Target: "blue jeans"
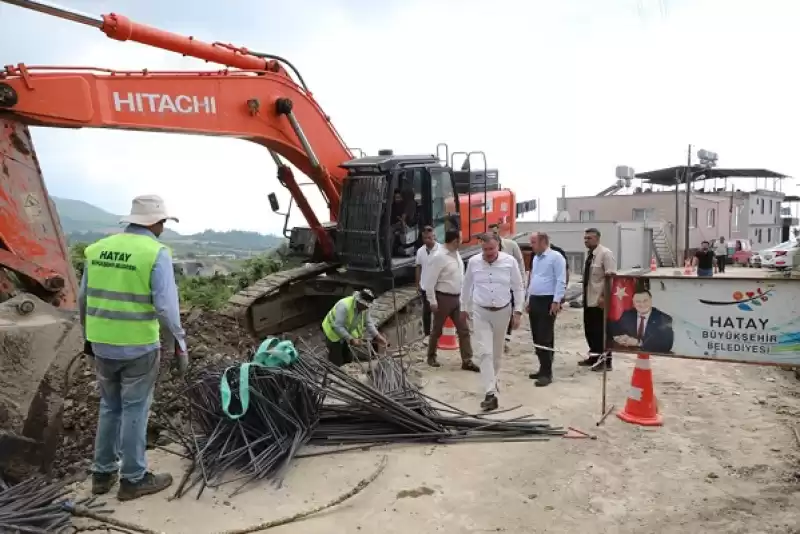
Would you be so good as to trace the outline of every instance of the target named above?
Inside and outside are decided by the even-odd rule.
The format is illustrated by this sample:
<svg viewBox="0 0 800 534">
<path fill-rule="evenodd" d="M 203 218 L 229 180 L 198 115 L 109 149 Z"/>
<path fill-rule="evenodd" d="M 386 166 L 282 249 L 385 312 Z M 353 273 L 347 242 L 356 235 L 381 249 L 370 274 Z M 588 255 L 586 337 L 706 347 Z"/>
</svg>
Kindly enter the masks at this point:
<svg viewBox="0 0 800 534">
<path fill-rule="evenodd" d="M 713 269 L 702 269 L 698 268 L 697 271 L 697 276 L 700 277 L 713 277 Z"/>
<path fill-rule="evenodd" d="M 147 471 L 146 451 L 147 435 L 147 423 L 155 385 L 159 373 L 160 351 L 156 350 L 134 359 L 118 360 L 95 358 L 95 367 L 100 393 L 99 417 L 95 445 L 93 473 L 115 473 L 120 469 L 119 460 L 121 459 L 120 478 L 134 483 L 139 481 Z"/>
</svg>

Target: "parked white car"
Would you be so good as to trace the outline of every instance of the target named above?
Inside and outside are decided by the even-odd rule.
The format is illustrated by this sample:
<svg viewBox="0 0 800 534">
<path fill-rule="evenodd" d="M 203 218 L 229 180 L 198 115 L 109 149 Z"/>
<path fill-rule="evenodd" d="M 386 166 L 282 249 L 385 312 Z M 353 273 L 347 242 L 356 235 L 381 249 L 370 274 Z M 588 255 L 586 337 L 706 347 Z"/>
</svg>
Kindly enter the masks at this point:
<svg viewBox="0 0 800 534">
<path fill-rule="evenodd" d="M 793 239 L 760 252 L 762 267 L 780 270 L 792 269 L 797 253 L 800 249 L 800 244 L 797 240 Z"/>
</svg>

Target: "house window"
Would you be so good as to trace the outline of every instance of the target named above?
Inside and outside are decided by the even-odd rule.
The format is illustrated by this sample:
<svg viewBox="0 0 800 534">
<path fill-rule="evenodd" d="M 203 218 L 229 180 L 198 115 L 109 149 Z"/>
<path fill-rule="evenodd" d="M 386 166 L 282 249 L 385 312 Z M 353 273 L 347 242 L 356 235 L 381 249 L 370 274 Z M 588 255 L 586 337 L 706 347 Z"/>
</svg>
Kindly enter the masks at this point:
<svg viewBox="0 0 800 534">
<path fill-rule="evenodd" d="M 761 198 L 760 200 L 759 198 L 760 204 L 760 213 L 763 214 L 765 213 L 765 202 L 763 198 Z"/>
<path fill-rule="evenodd" d="M 691 228 L 697 228 L 698 208 L 694 207 L 690 209 L 689 226 Z"/>
<path fill-rule="evenodd" d="M 714 209 L 709 209 L 711 210 L 707 210 L 707 227 L 711 228 L 715 226 L 716 224 L 716 210 Z"/>
<path fill-rule="evenodd" d="M 632 213 L 633 217 L 633 221 L 638 221 L 653 220 L 654 218 L 655 210 L 652 208 L 634 208 Z"/>
<path fill-rule="evenodd" d="M 763 232 L 760 228 L 756 230 L 757 238 L 758 243 L 762 243 L 762 238 Z"/>
<path fill-rule="evenodd" d="M 772 228 L 768 228 L 767 233 L 767 243 L 771 243 L 772 241 Z"/>
<path fill-rule="evenodd" d="M 770 200 L 769 203 L 769 213 L 772 214 L 773 214 L 773 200 Z"/>
<path fill-rule="evenodd" d="M 595 211 L 593 210 L 580 210 L 579 215 L 579 219 L 581 222 L 594 221 L 595 219 Z"/>
</svg>

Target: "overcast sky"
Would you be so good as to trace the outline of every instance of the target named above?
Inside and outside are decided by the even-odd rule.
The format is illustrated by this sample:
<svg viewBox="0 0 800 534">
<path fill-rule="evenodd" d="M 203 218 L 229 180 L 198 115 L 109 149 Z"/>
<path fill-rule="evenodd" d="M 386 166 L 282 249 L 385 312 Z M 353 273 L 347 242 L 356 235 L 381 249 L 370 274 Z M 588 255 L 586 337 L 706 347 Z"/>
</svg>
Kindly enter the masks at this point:
<svg viewBox="0 0 800 534">
<path fill-rule="evenodd" d="M 796 28 L 800 7 L 798 0 L 349 0 L 172 0 L 58 0 L 62 4 L 93 14 L 116 11 L 137 21 L 208 41 L 223 41 L 285 56 L 296 65 L 348 145 L 373 153 L 384 147 L 399 153 L 433 153 L 438 142 L 447 142 L 452 150 L 485 150 L 490 167 L 498 168 L 502 184 L 515 190 L 519 200 L 541 198 L 544 219 L 552 217 L 562 184 L 570 195 L 592 195 L 613 182 L 616 165 L 629 165 L 640 171 L 684 163 L 688 143 L 718 152 L 721 166 L 762 167 L 800 177 L 800 152 L 796 147 L 798 112 L 795 58 L 800 42 Z M 181 221 L 176 230 L 189 233 L 207 228 L 277 232 L 283 220 L 270 211 L 266 194 L 275 190 L 285 205 L 288 197 L 275 178 L 275 167 L 264 148 L 241 140 L 120 131 L 35 129 L 37 150 L 51 194 L 85 200 L 117 213 L 127 212 L 132 195 L 160 193 Z M 98 30 L 0 4 L 0 64 L 17 63 L 164 70 L 209 68 L 201 62 L 141 45 L 111 41 Z M 318 214 L 325 219 L 325 210 L 314 195 Z M 783 189 L 796 193 L 794 184 Z"/>
</svg>

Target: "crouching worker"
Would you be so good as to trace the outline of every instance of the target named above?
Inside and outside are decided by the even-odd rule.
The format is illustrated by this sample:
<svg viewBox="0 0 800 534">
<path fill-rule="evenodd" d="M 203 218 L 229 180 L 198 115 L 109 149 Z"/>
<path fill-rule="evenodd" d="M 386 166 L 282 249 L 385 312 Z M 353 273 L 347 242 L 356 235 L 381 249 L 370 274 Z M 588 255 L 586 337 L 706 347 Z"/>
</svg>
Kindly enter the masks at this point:
<svg viewBox="0 0 800 534">
<path fill-rule="evenodd" d="M 369 314 L 369 309 L 375 298 L 371 290 L 363 289 L 350 296 L 339 300 L 326 316 L 322 324 L 322 329 L 325 334 L 329 361 L 338 366 L 353 362 L 353 355 L 351 347 L 363 347 L 367 351 L 363 337 L 369 342 L 386 345 L 386 339 L 378 330 Z"/>
</svg>

